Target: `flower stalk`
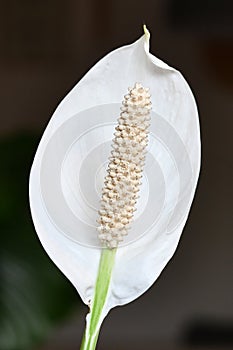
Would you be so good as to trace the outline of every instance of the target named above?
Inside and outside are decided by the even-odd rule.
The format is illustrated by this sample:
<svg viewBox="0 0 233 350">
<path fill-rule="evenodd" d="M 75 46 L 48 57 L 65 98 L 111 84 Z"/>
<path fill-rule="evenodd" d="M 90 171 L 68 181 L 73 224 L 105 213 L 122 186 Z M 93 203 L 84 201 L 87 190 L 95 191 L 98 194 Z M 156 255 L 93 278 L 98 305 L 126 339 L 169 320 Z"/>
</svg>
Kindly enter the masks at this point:
<svg viewBox="0 0 233 350">
<path fill-rule="evenodd" d="M 93 301 L 90 307 L 90 312 L 87 318 L 86 329 L 83 337 L 81 346 L 80 350 L 95 350 L 97 342 L 102 320 L 101 316 L 104 308 L 108 293 L 111 281 L 111 277 L 115 259 L 116 249 L 110 249 L 106 248 L 108 249 L 103 249 L 101 256 L 95 288 Z"/>
</svg>

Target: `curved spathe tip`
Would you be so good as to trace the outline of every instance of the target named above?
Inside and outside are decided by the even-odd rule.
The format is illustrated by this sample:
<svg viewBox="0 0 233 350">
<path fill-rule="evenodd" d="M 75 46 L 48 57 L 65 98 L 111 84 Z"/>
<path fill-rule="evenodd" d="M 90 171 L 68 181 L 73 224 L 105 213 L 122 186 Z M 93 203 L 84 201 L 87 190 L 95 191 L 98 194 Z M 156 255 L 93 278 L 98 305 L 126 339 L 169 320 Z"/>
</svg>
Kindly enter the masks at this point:
<svg viewBox="0 0 233 350">
<path fill-rule="evenodd" d="M 143 27 L 144 34 L 147 41 L 149 42 L 150 38 L 150 33 L 146 26 L 146 24 L 144 24 Z"/>
</svg>

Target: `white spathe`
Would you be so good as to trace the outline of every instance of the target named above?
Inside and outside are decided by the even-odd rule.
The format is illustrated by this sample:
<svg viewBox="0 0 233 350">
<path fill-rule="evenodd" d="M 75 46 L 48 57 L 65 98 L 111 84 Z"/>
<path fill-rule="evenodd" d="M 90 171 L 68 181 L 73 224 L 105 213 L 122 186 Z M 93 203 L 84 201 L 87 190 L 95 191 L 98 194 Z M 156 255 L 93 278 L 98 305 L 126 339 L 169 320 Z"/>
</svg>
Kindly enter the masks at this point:
<svg viewBox="0 0 233 350">
<path fill-rule="evenodd" d="M 97 131 L 103 129 L 103 138 L 105 143 L 110 143 L 113 120 L 110 118 L 108 126 L 105 119 L 101 127 L 101 115 L 96 116 L 98 125 L 94 128 L 90 120 L 86 120 L 88 133 L 82 130 L 78 142 L 73 134 L 69 143 L 69 136 L 76 131 L 72 127 L 66 128 L 69 122 L 89 110 L 114 106 L 118 108 L 129 87 L 139 82 L 150 89 L 152 105 L 152 120 L 148 160 L 148 170 L 142 186 L 142 199 L 138 209 L 138 224 L 131 228 L 131 240 L 118 248 L 105 313 L 115 306 L 125 304 L 137 298 L 153 284 L 175 251 L 190 209 L 197 183 L 200 167 L 200 135 L 197 108 L 190 88 L 180 73 L 149 53 L 149 41 L 148 33 L 132 44 L 115 50 L 103 58 L 91 69 L 62 101 L 53 115 L 44 133 L 35 156 L 30 175 L 30 205 L 35 229 L 44 248 L 50 257 L 76 288 L 84 303 L 88 304 L 92 298 L 101 252 L 101 248 L 93 244 L 85 244 L 85 230 L 88 238 L 89 232 L 94 232 L 92 213 L 98 210 L 87 203 L 86 209 L 84 200 L 77 215 L 75 205 L 80 200 L 72 196 L 73 186 L 76 180 L 76 168 L 93 150 L 96 145 L 101 146 L 101 138 Z M 75 228 L 77 216 L 81 217 L 77 232 L 83 235 L 84 242 L 75 239 Z M 70 213 L 60 208 L 60 200 L 70 203 Z M 66 170 L 70 181 L 64 183 L 62 166 L 67 163 Z M 137 239 L 133 239 L 134 229 L 143 230 L 144 223 L 146 228 L 142 235 L 138 234 Z M 51 140 L 54 136 L 57 140 L 56 147 L 50 147 Z M 86 190 L 78 183 L 77 188 L 79 194 Z M 102 173 L 100 163 L 96 172 L 100 177 Z M 86 169 L 86 174 L 93 177 L 97 175 Z M 152 216 L 156 215 L 155 221 L 146 224 Z M 78 147 L 71 150 L 76 141 L 80 148 L 80 156 Z M 161 176 L 156 180 L 156 168 Z M 81 161 L 75 164 L 75 156 Z M 93 190 L 86 194 L 91 198 Z M 155 189 L 158 181 L 161 188 Z M 87 162 L 91 167 L 94 160 Z M 56 189 L 63 186 L 61 193 Z M 120 112 L 114 117 L 116 122 Z M 89 185 L 87 182 L 84 186 L 88 189 Z M 80 142 L 86 138 L 91 140 Z M 107 112 L 103 117 L 108 118 Z"/>
</svg>

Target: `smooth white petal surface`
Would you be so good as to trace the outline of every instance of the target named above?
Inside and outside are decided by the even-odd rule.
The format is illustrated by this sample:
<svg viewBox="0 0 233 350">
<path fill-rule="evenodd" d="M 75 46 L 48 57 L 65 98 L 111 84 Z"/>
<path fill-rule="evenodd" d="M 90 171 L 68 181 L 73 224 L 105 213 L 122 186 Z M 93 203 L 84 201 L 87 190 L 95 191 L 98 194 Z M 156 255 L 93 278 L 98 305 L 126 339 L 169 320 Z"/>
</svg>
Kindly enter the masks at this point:
<svg viewBox="0 0 233 350">
<path fill-rule="evenodd" d="M 34 159 L 30 177 L 30 202 L 32 215 L 36 230 L 42 244 L 50 257 L 77 289 L 83 301 L 87 304 L 92 297 L 101 253 L 96 230 L 96 220 L 103 181 L 115 125 L 120 112 L 121 102 L 129 86 L 133 86 L 135 82 L 140 82 L 150 89 L 152 105 L 151 124 L 148 152 L 141 191 L 134 222 L 128 236 L 123 244 L 118 248 L 106 310 L 118 305 L 122 305 L 131 301 L 138 297 L 152 285 L 174 253 L 187 218 L 193 198 L 198 178 L 200 165 L 200 135 L 197 108 L 191 91 L 181 74 L 149 53 L 149 41 L 145 35 L 131 45 L 125 46 L 110 53 L 96 64 L 61 102 L 47 126 Z"/>
</svg>

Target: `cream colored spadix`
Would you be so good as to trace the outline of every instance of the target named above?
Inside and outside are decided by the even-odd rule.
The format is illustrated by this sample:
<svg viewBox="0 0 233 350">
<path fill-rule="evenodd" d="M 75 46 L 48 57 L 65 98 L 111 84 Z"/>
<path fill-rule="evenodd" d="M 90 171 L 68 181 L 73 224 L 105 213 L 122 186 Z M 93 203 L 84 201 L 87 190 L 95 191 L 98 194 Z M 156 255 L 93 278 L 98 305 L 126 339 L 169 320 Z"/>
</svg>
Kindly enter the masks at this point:
<svg viewBox="0 0 233 350">
<path fill-rule="evenodd" d="M 150 113 L 151 105 L 149 91 L 137 82 L 134 87 L 129 89 L 129 94 L 125 96 L 123 103 L 121 115 L 118 119 L 118 124 L 115 130 L 110 161 L 105 179 L 105 185 L 102 191 L 101 209 L 99 211 L 100 217 L 98 221 L 100 225 L 98 228 L 100 241 L 103 243 L 103 247 L 116 248 L 120 242 L 124 240 L 124 236 L 127 235 L 130 224 L 132 222 L 141 182 L 140 182 L 145 161 L 145 151 L 148 141 L 148 128 L 150 124 Z"/>
<path fill-rule="evenodd" d="M 40 240 L 48 255 L 73 284 L 85 304 L 93 306 L 93 298 L 100 258 L 102 254 L 102 270 L 110 276 L 106 290 L 104 302 L 98 311 L 98 317 L 92 320 L 97 330 L 105 316 L 111 308 L 128 303 L 143 294 L 155 281 L 175 251 L 190 209 L 197 183 L 200 166 L 200 135 L 197 108 L 191 90 L 181 74 L 154 56 L 149 51 L 149 31 L 133 44 L 119 48 L 103 58 L 88 72 L 59 105 L 52 117 L 44 133 L 35 156 L 30 175 L 30 206 L 35 227 Z M 122 241 L 118 240 L 118 248 L 114 250 L 114 263 L 110 270 L 105 271 L 106 261 L 110 260 L 108 253 L 104 254 L 97 230 L 98 210 L 106 211 L 100 204 L 109 155 L 122 99 L 129 86 L 133 86 L 137 81 L 150 90 L 152 108 L 145 167 L 142 174 L 140 189 L 140 197 L 137 202 L 132 227 Z M 100 277 L 97 284 L 100 291 L 102 281 Z M 89 350 L 96 340 L 96 332 Z M 88 315 L 87 322 L 91 323 Z"/>
</svg>

